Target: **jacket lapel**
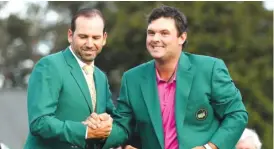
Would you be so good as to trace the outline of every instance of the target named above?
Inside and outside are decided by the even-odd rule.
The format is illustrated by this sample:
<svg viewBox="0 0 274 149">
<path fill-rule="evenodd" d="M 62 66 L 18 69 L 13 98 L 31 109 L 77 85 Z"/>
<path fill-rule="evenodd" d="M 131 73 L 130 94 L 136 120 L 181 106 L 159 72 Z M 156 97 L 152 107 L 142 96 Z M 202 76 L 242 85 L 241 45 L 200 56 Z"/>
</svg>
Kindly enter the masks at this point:
<svg viewBox="0 0 274 149">
<path fill-rule="evenodd" d="M 92 111 L 91 100 L 91 99 L 87 83 L 86 82 L 85 78 L 82 72 L 82 70 L 79 65 L 77 61 L 71 52 L 69 48 L 67 48 L 63 53 L 64 57 L 68 64 L 71 68 L 71 74 L 77 83 L 81 91 L 84 96 L 90 111 L 90 112 Z"/>
<path fill-rule="evenodd" d="M 182 53 L 180 57 L 179 64 L 177 69 L 176 80 L 176 93 L 175 98 L 176 102 L 175 107 L 175 115 L 176 121 L 177 137 L 178 139 L 180 148 L 182 148 L 181 144 L 183 144 L 184 143 L 179 141 L 182 140 L 183 135 L 186 135 L 183 131 L 184 120 L 186 111 L 186 108 L 188 103 L 188 99 L 190 92 L 192 84 L 194 73 L 194 66 L 192 66 L 187 56 L 183 53 Z"/>
<path fill-rule="evenodd" d="M 164 148 L 164 141 L 162 123 L 161 112 L 160 108 L 160 104 L 158 96 L 158 92 L 156 80 L 156 74 L 154 65 L 154 61 L 151 61 L 148 65 L 146 71 L 143 73 L 145 74 L 143 80 L 143 81 L 141 84 L 141 88 L 143 95 L 144 100 L 146 104 L 149 115 L 155 131 L 157 137 L 162 149 Z"/>
<path fill-rule="evenodd" d="M 94 77 L 96 92 L 96 107 L 95 109 L 96 113 L 102 113 L 104 112 L 101 106 L 104 105 L 105 105 L 105 99 L 101 99 L 103 98 L 103 95 L 107 94 L 104 91 L 104 86 L 107 84 L 102 83 L 102 81 L 101 82 L 99 81 L 104 79 L 102 76 L 103 75 L 100 75 L 99 69 L 96 67 L 95 66 L 94 73 Z"/>
</svg>

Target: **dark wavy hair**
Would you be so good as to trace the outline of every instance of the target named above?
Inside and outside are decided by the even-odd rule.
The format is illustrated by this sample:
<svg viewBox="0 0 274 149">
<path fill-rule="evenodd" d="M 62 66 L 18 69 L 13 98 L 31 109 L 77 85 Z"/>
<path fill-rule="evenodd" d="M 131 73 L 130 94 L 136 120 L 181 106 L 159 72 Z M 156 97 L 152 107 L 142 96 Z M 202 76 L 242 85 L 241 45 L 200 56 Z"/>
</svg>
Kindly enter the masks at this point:
<svg viewBox="0 0 274 149">
<path fill-rule="evenodd" d="M 178 37 L 182 35 L 183 32 L 187 32 L 188 30 L 188 24 L 186 16 L 180 11 L 177 8 L 164 5 L 159 6 L 161 7 L 155 8 L 154 8 L 148 17 L 147 21 L 149 25 L 152 21 L 153 21 L 162 17 L 166 18 L 170 18 L 174 19 L 176 28 L 177 29 Z M 185 47 L 187 43 L 187 41 L 185 41 L 183 45 L 183 47 Z"/>
</svg>

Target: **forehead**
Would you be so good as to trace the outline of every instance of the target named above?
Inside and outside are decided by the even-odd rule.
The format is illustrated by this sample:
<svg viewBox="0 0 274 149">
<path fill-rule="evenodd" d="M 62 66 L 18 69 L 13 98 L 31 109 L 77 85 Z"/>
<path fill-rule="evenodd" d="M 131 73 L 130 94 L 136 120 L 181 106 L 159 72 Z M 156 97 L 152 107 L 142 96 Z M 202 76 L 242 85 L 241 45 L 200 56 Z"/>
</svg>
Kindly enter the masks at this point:
<svg viewBox="0 0 274 149">
<path fill-rule="evenodd" d="M 177 31 L 176 30 L 175 20 L 171 18 L 166 18 L 163 17 L 159 18 L 155 20 L 154 20 L 149 24 L 147 29 L 150 30 L 156 30 L 154 31 L 160 30 L 164 30 L 175 31 L 173 30 Z"/>
<path fill-rule="evenodd" d="M 91 32 L 95 33 L 98 32 L 103 33 L 104 25 L 104 23 L 101 17 L 96 15 L 96 16 L 89 17 L 81 16 L 78 17 L 75 22 L 76 28 L 75 27 L 75 32 L 82 33 L 87 33 Z"/>
</svg>

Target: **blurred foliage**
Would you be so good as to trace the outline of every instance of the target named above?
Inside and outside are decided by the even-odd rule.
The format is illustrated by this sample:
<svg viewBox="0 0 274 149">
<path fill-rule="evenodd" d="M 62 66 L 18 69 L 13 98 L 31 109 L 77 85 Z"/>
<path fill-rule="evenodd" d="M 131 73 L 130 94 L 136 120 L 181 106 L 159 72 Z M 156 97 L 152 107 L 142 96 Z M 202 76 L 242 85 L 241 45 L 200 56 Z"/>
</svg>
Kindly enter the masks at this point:
<svg viewBox="0 0 274 149">
<path fill-rule="evenodd" d="M 137 2 L 98 2 L 70 1 L 66 2 L 58 1 L 48 1 L 47 11 L 54 10 L 62 17 L 53 25 L 41 25 L 43 20 L 43 13 L 39 13 L 39 7 L 31 4 L 29 12 L 31 16 L 36 16 L 36 19 L 20 19 L 16 15 L 12 15 L 8 18 L 0 21 L 0 32 L 3 36 L 0 42 L 0 58 L 3 57 L 3 62 L 0 66 L 6 68 L 16 67 L 21 60 L 28 58 L 38 60 L 41 56 L 35 54 L 35 48 L 40 40 L 52 40 L 52 53 L 62 50 L 68 46 L 67 37 L 67 30 L 70 25 L 70 18 L 79 8 L 88 7 L 93 7 L 102 11 L 106 19 L 106 24 L 108 35 L 107 43 L 102 52 L 96 60 L 96 65 L 106 72 L 109 77 L 112 91 L 117 96 L 119 89 L 121 76 L 123 72 L 139 64 L 151 59 L 146 50 L 145 44 L 147 23 L 146 17 L 152 9 L 162 4 L 174 6 L 183 11 L 188 18 L 189 23 L 188 44 L 184 51 L 217 57 L 223 59 L 227 65 L 234 81 L 242 94 L 244 102 L 249 113 L 249 122 L 248 127 L 256 130 L 262 140 L 264 149 L 272 149 L 273 139 L 273 75 L 273 70 L 272 66 L 273 58 L 273 12 L 264 9 L 262 2 L 147 2 L 143 1 Z M 47 35 L 51 35 L 55 38 L 48 38 Z M 1 3 L 0 8 L 5 5 Z"/>
</svg>

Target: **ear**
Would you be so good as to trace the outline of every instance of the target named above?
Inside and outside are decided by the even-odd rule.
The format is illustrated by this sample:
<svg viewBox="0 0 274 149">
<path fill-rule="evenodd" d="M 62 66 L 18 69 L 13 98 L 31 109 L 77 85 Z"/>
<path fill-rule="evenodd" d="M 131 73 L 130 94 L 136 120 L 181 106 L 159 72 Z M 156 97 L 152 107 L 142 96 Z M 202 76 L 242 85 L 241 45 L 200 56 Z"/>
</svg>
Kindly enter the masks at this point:
<svg viewBox="0 0 274 149">
<path fill-rule="evenodd" d="M 73 33 L 71 29 L 68 29 L 68 36 L 67 34 L 68 38 L 68 42 L 71 43 L 73 38 Z"/>
<path fill-rule="evenodd" d="M 179 36 L 179 44 L 182 45 L 183 45 L 187 38 L 187 34 L 188 33 L 184 32 Z"/>
<path fill-rule="evenodd" d="M 102 43 L 103 47 L 106 43 L 107 39 L 107 32 L 104 32 L 103 37 L 103 45 Z"/>
</svg>

